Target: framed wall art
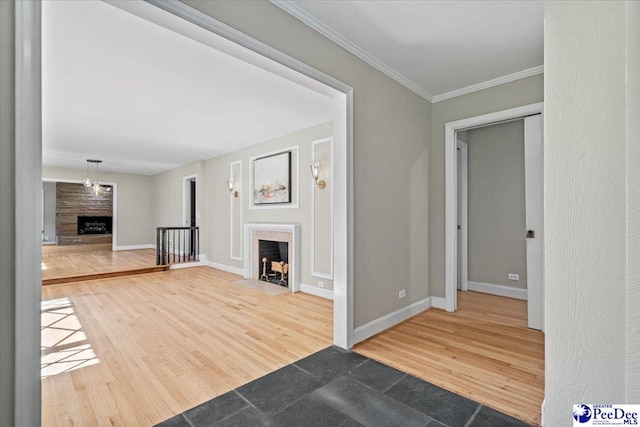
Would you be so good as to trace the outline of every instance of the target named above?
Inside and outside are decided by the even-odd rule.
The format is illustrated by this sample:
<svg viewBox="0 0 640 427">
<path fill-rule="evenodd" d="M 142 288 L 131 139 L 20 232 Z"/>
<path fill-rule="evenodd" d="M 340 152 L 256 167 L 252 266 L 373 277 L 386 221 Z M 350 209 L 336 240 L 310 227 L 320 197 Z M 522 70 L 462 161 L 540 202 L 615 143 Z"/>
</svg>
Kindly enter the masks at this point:
<svg viewBox="0 0 640 427">
<path fill-rule="evenodd" d="M 253 181 L 252 185 L 253 193 L 253 205 L 268 205 L 287 204 L 291 203 L 291 151 L 285 151 L 253 159 L 252 163 Z"/>
</svg>

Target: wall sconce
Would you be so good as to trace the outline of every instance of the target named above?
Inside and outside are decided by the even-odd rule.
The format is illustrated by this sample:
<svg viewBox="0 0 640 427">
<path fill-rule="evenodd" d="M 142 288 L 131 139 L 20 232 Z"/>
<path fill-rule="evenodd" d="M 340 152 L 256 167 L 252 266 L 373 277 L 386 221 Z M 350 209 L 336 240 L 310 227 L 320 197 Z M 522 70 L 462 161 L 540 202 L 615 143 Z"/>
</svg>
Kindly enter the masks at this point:
<svg viewBox="0 0 640 427">
<path fill-rule="evenodd" d="M 227 180 L 228 189 L 233 195 L 233 196 L 237 198 L 239 194 L 237 190 L 235 192 L 234 190 L 234 186 L 235 184 L 233 178 L 229 178 L 231 179 Z"/>
<path fill-rule="evenodd" d="M 318 188 L 323 189 L 326 187 L 326 182 L 323 180 L 318 180 L 320 165 L 319 161 L 315 161 L 310 167 L 311 168 L 312 176 Z"/>
</svg>

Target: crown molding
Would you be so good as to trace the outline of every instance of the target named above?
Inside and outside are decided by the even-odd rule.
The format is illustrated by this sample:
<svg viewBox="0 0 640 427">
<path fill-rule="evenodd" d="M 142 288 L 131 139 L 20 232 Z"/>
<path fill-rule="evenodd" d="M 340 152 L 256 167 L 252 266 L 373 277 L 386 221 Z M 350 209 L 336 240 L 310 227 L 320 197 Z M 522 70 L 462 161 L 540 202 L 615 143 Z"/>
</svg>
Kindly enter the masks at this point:
<svg viewBox="0 0 640 427">
<path fill-rule="evenodd" d="M 432 103 L 434 102 L 434 96 L 376 58 L 368 53 L 364 50 L 321 22 L 298 6 L 293 0 L 268 0 L 273 4 L 301 21 L 308 26 L 335 43 L 402 85 L 408 89 Z"/>
<path fill-rule="evenodd" d="M 466 87 L 434 96 L 395 70 L 385 64 L 323 23 L 298 6 L 293 0 L 268 0 L 273 4 L 310 27 L 381 72 L 430 102 L 434 103 L 459 96 L 535 75 L 544 73 L 544 65 L 539 66 Z"/>
<path fill-rule="evenodd" d="M 439 102 L 445 100 L 470 93 L 507 83 L 513 81 L 544 73 L 544 65 L 539 66 L 535 67 L 497 78 L 487 81 L 438 95 L 433 96 L 433 103 Z"/>
</svg>

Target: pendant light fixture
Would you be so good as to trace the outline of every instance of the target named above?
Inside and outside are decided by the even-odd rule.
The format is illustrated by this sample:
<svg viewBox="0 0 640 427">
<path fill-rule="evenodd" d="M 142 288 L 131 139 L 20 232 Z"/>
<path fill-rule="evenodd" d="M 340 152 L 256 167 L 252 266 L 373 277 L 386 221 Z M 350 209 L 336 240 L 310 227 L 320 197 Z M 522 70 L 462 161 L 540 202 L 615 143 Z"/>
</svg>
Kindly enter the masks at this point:
<svg viewBox="0 0 640 427">
<path fill-rule="evenodd" d="M 87 173 L 87 177 L 84 181 L 83 179 L 83 184 L 87 187 L 93 187 L 94 193 L 96 196 L 100 194 L 101 188 L 99 180 L 99 164 L 102 163 L 102 160 L 92 159 L 87 159 L 88 164 L 89 163 L 94 163 L 96 166 L 96 177 L 94 181 L 91 181 Z M 87 185 L 87 182 L 89 182 L 89 185 Z"/>
<path fill-rule="evenodd" d="M 89 176 L 89 166 L 90 160 L 87 160 L 86 169 L 86 178 L 82 180 L 83 185 L 87 188 L 88 188 L 92 187 L 93 183 L 93 182 Z"/>
</svg>

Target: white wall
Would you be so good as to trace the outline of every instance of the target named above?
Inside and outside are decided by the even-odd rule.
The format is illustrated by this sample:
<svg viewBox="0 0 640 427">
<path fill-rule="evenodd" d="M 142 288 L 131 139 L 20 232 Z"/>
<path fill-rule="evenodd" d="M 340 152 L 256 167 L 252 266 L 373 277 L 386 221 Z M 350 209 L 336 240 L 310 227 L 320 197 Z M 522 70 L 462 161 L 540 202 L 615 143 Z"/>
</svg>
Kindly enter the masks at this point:
<svg viewBox="0 0 640 427">
<path fill-rule="evenodd" d="M 156 243 L 153 224 L 152 183 L 152 178 L 144 175 L 123 174 L 100 172 L 100 181 L 117 183 L 117 247 L 128 246 L 147 245 Z M 81 180 L 86 177 L 86 169 L 78 170 L 44 166 L 43 171 L 43 179 L 53 180 L 60 179 L 66 179 Z"/>
<path fill-rule="evenodd" d="M 562 426 L 571 422 L 572 405 L 578 403 L 623 403 L 626 399 L 626 327 L 625 302 L 627 298 L 626 267 L 626 103 L 626 65 L 625 2 L 564 2 L 548 1 L 546 5 L 545 32 L 545 273 L 545 406 L 542 420 L 546 426 Z"/>
</svg>

